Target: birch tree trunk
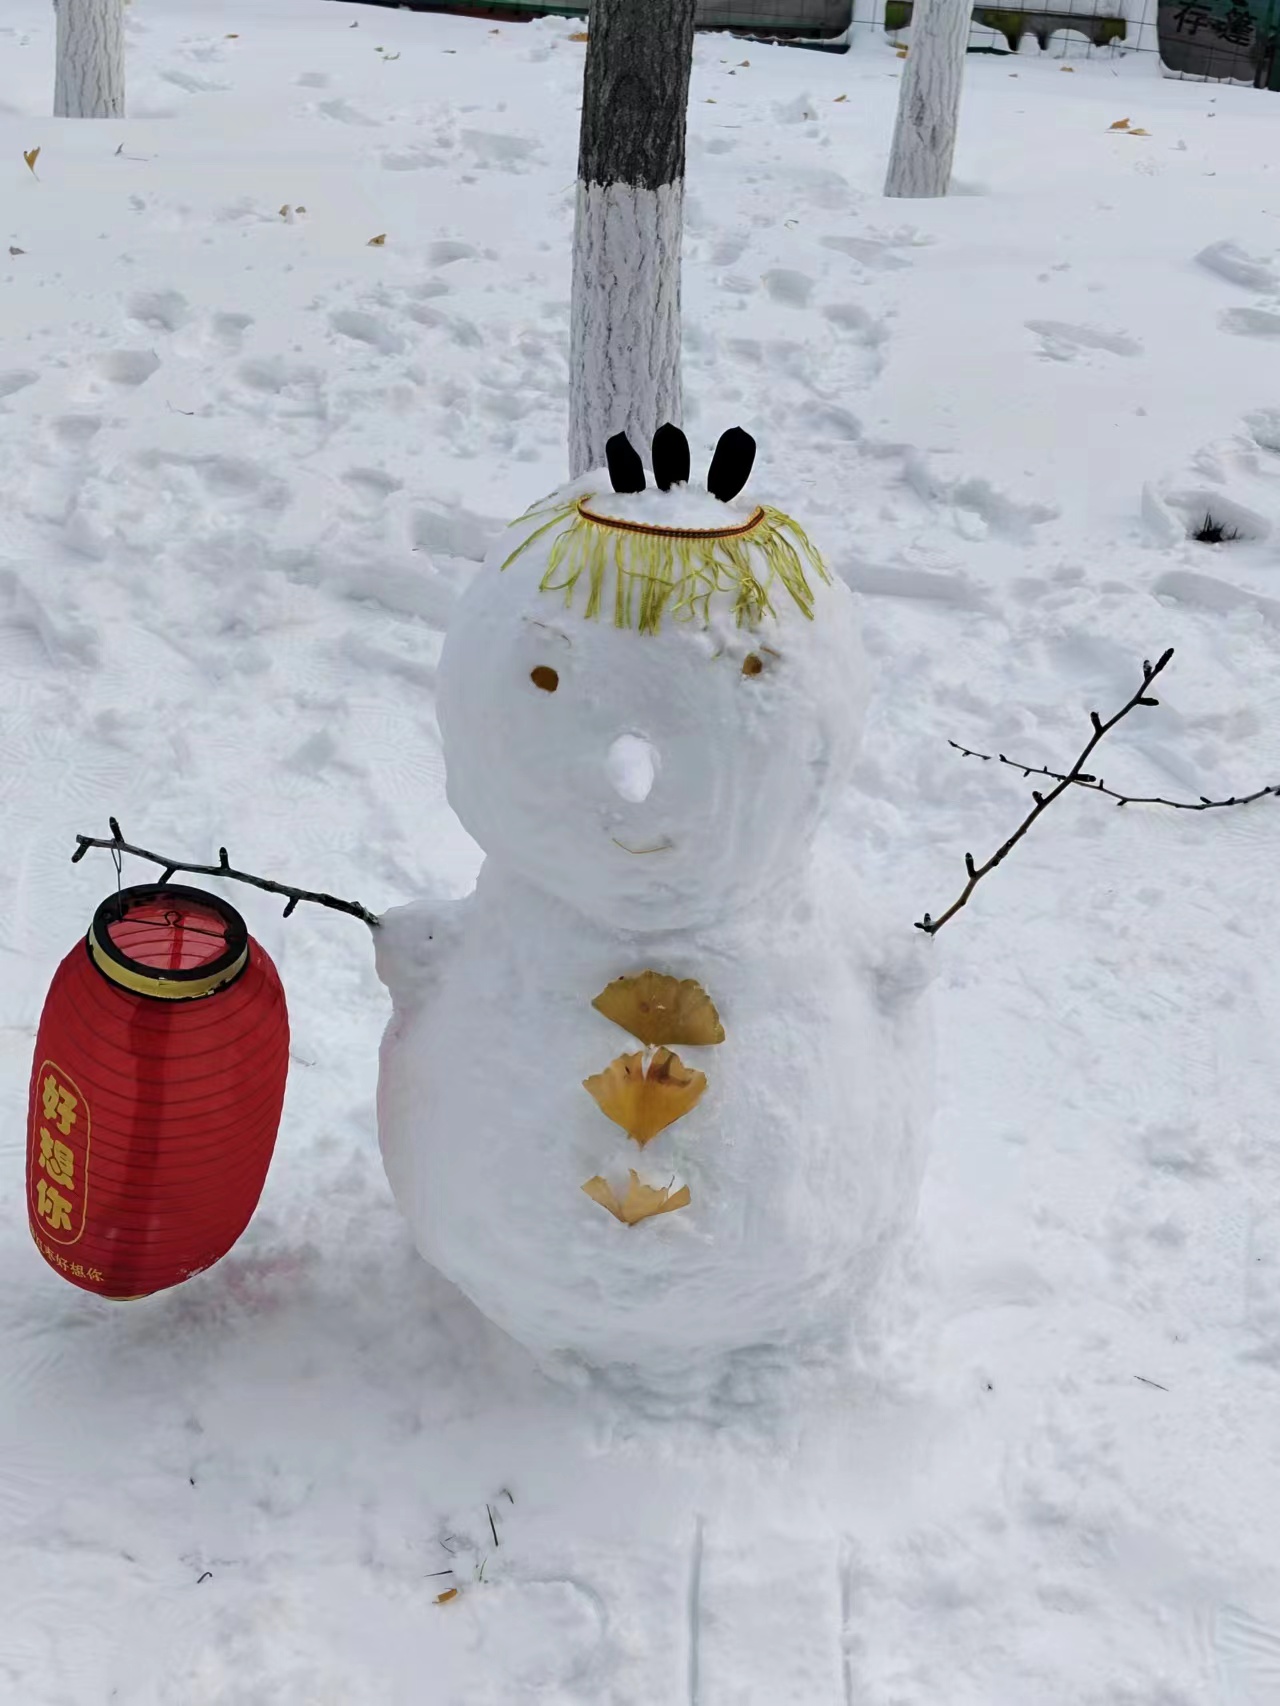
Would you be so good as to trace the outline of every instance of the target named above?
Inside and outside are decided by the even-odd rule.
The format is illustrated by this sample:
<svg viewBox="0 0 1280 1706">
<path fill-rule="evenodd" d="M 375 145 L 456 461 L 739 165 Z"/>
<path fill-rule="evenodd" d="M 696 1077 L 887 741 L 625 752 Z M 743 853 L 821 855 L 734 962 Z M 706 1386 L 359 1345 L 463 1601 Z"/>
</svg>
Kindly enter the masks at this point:
<svg viewBox="0 0 1280 1706">
<path fill-rule="evenodd" d="M 125 107 L 124 52 L 124 0 L 54 0 L 57 22 L 54 116 L 85 118 L 123 118 Z"/>
<path fill-rule="evenodd" d="M 658 425 L 681 422 L 681 250 L 687 102 L 692 59 L 695 0 L 592 0 L 584 80 L 572 282 L 570 400 L 570 464 L 573 477 L 604 464 L 606 439 L 624 430 L 638 448 L 647 447 Z"/>
<path fill-rule="evenodd" d="M 955 146 L 965 58 L 973 0 L 913 0 L 910 49 L 905 61 L 885 191 L 888 197 L 939 197 L 947 194 Z"/>
</svg>

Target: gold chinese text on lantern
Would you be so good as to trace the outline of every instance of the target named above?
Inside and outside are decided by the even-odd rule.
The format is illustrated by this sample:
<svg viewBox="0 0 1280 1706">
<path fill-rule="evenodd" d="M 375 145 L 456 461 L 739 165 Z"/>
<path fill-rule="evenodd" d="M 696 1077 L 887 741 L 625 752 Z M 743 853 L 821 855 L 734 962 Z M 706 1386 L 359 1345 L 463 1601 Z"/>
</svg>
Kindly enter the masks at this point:
<svg viewBox="0 0 1280 1706">
<path fill-rule="evenodd" d="M 681 980 L 651 971 L 615 980 L 592 1002 L 597 1010 L 646 1045 L 646 1051 L 617 1057 L 605 1070 L 583 1082 L 602 1112 L 642 1148 L 697 1105 L 707 1087 L 706 1075 L 683 1062 L 667 1045 L 708 1046 L 723 1042 L 725 1034 L 714 1004 L 696 980 Z M 581 1189 L 623 1224 L 631 1225 L 690 1203 L 688 1186 L 670 1195 L 669 1188 L 648 1185 L 631 1169 L 628 1189 L 621 1198 L 601 1175 L 588 1180 Z"/>
<path fill-rule="evenodd" d="M 58 1245 L 66 1246 L 78 1242 L 84 1231 L 87 1198 L 90 1127 L 89 1107 L 76 1085 L 53 1061 L 43 1060 L 37 1073 L 39 1115 L 36 1132 L 30 1208 L 33 1228 Z"/>
</svg>

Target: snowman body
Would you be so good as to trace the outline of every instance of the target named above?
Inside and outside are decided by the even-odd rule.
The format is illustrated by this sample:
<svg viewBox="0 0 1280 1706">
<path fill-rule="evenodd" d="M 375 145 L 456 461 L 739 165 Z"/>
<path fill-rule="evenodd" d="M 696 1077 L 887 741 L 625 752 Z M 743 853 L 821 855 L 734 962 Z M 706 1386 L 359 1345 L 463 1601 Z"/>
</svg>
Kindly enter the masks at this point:
<svg viewBox="0 0 1280 1706">
<path fill-rule="evenodd" d="M 437 698 L 452 805 L 487 854 L 473 895 L 451 907 L 419 902 L 387 914 L 378 935 L 378 968 L 394 999 L 377 1090 L 380 1138 L 389 1181 L 422 1253 L 503 1328 L 536 1352 L 625 1367 L 656 1383 L 708 1379 L 734 1355 L 845 1341 L 895 1239 L 913 1214 L 921 1164 L 926 1051 L 918 944 L 905 932 L 897 944 L 866 917 L 847 858 L 823 822 L 857 752 L 866 684 L 851 595 L 824 574 L 798 529 L 776 512 L 690 490 L 618 496 L 596 475 L 524 519 L 467 590 L 447 634 Z M 626 1056 L 642 1075 L 662 1056 L 592 1004 L 612 983 L 649 973 L 703 990 L 718 1014 L 724 1040 L 673 1043 L 677 1071 L 706 1077 L 697 1102 L 641 1146 L 587 1088 Z M 600 1200 L 601 1181 L 621 1204 L 631 1176 L 682 1205 L 626 1224 Z"/>
</svg>

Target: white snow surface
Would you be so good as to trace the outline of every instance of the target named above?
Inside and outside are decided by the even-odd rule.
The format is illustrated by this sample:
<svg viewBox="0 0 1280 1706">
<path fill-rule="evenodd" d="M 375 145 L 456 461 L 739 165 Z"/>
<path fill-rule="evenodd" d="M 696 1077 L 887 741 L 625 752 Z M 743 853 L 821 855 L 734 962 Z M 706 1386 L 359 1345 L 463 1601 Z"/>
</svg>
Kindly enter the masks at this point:
<svg viewBox="0 0 1280 1706">
<path fill-rule="evenodd" d="M 260 1210 L 235 1252 L 188 1286 L 130 1306 L 94 1301 L 43 1265 L 23 1225 L 23 1116 L 35 1025 L 52 972 L 116 877 L 103 854 L 69 864 L 74 832 L 103 833 L 109 811 L 140 844 L 204 859 L 224 841 L 240 865 L 386 907 L 465 896 L 482 857 L 447 807 L 432 688 L 449 611 L 506 522 L 563 480 L 579 45 L 568 22 L 503 27 L 311 0 L 138 0 L 128 10 L 128 121 L 52 121 L 53 9 L 9 0 L 0 16 L 0 709 L 4 843 L 0 1036 L 6 1212 L 0 1240 L 0 1700 L 20 1706 L 1146 1706 L 1271 1706 L 1280 1672 L 1276 1417 L 1280 1390 L 1280 978 L 1270 946 L 1280 840 L 1274 805 L 1192 815 L 1077 796 L 1059 801 L 935 941 L 938 1107 L 916 1238 L 856 1374 L 768 1407 L 752 1379 L 696 1413 L 657 1418 L 612 1386 L 560 1387 L 418 1256 L 385 1182 L 374 1129 L 378 1042 L 391 1011 L 362 925 L 228 888 L 286 980 L 295 1047 L 280 1143 Z M 873 679 L 863 745 L 831 830 L 884 935 L 946 905 L 1027 809 L 1029 781 L 946 742 L 1060 766 L 1136 687 L 1142 658 L 1176 647 L 1158 697 L 1108 736 L 1098 766 L 1108 785 L 1193 799 L 1280 781 L 1280 460 L 1274 97 L 1160 78 L 1153 57 L 970 59 L 952 197 L 890 206 L 879 199 L 902 65 L 871 31 L 843 58 L 701 38 L 692 95 L 684 277 L 686 421 L 699 470 L 728 424 L 759 437 L 755 488 L 802 519 L 856 595 Z M 1202 503 L 1241 535 L 1217 547 L 1190 540 Z"/>
</svg>

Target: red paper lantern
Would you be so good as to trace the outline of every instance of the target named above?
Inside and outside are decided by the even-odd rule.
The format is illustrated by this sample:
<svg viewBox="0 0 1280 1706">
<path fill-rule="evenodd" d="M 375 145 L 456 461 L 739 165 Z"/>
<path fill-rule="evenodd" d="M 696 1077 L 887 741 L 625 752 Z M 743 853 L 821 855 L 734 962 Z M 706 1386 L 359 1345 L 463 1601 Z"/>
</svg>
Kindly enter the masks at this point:
<svg viewBox="0 0 1280 1706">
<path fill-rule="evenodd" d="M 88 935 L 60 964 L 46 1000 L 36 1042 L 29 1106 L 27 1188 L 31 1233 L 47 1261 L 74 1284 L 108 1298 L 136 1298 L 177 1284 L 226 1255 L 246 1226 L 261 1195 L 278 1128 L 287 1073 L 289 1034 L 283 990 L 274 965 L 233 908 L 215 896 L 187 887 L 159 885 L 127 888 L 99 906 Z"/>
</svg>

